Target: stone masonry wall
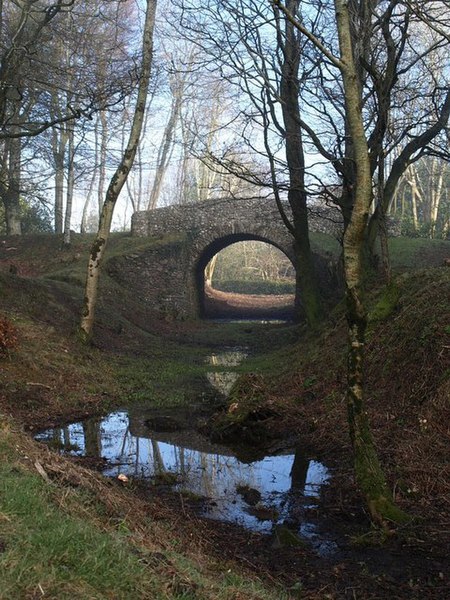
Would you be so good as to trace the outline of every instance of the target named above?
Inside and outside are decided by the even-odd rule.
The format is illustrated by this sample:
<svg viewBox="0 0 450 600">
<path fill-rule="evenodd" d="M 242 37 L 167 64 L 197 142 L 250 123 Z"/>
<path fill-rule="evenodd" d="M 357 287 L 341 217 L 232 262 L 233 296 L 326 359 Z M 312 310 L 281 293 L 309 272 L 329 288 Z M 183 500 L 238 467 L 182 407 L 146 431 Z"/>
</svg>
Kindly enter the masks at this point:
<svg viewBox="0 0 450 600">
<path fill-rule="evenodd" d="M 285 227 L 273 198 L 247 198 L 243 199 L 222 199 L 160 208 L 153 211 L 143 211 L 135 213 L 132 218 L 132 235 L 139 236 L 156 236 L 178 231 L 201 231 L 205 234 L 209 228 L 229 230 L 230 224 L 235 224 L 236 229 L 242 229 L 242 226 L 252 229 L 276 228 L 280 227 L 285 231 Z M 337 235 L 342 229 L 342 219 L 338 210 L 330 207 L 312 207 L 309 212 L 310 230 Z M 284 206 L 287 216 L 291 217 L 290 207 L 286 203 Z"/>
<path fill-rule="evenodd" d="M 132 220 L 132 236 L 149 237 L 149 247 L 140 253 L 111 259 L 107 266 L 109 272 L 124 285 L 131 288 L 155 309 L 173 318 L 197 318 L 201 312 L 203 297 L 203 269 L 212 256 L 229 244 L 246 239 L 255 239 L 274 244 L 293 260 L 293 239 L 282 221 L 275 202 L 272 198 L 247 198 L 243 199 L 222 199 L 134 213 Z M 309 214 L 310 230 L 339 236 L 342 232 L 342 220 L 338 210 L 326 207 L 311 207 Z M 290 209 L 286 204 L 286 214 L 291 217 Z M 171 236 L 173 240 L 168 242 L 167 236 Z"/>
<path fill-rule="evenodd" d="M 147 250 L 138 255 L 133 255 L 110 261 L 108 267 L 110 274 L 134 290 L 157 310 L 175 318 L 195 318 L 200 314 L 203 298 L 202 280 L 204 267 L 213 255 L 231 243 L 245 239 L 258 239 L 275 245 L 293 260 L 293 240 L 282 220 L 273 198 L 247 198 L 243 199 L 222 199 L 193 204 L 160 208 L 153 211 L 136 212 L 132 218 L 132 235 L 149 238 L 152 242 Z M 338 234 L 341 227 L 338 211 L 324 211 L 310 211 L 310 227 L 316 231 Z M 177 236 L 184 241 L 172 244 L 155 245 L 155 241 L 169 235 Z M 286 214 L 291 217 L 289 205 L 285 205 Z"/>
</svg>

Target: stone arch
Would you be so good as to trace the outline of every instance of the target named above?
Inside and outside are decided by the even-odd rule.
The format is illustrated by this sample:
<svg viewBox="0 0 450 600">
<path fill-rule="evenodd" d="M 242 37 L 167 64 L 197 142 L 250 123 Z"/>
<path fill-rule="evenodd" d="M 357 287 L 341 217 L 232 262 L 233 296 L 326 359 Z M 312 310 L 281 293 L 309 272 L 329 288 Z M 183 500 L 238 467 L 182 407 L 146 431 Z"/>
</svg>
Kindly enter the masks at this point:
<svg viewBox="0 0 450 600">
<path fill-rule="evenodd" d="M 142 255 L 133 254 L 121 266 L 119 259 L 109 260 L 109 267 L 116 277 L 129 284 L 159 311 L 180 318 L 197 318 L 200 313 L 200 306 L 204 296 L 199 294 L 198 280 L 200 264 L 205 261 L 207 256 L 236 241 L 247 240 L 260 240 L 278 248 L 296 265 L 292 236 L 285 227 L 273 198 L 266 198 L 219 199 L 134 213 L 132 220 L 132 235 L 151 238 L 155 241 L 171 236 L 171 240 L 165 244 L 152 243 Z M 341 231 L 335 210 L 315 208 L 308 218 L 311 230 L 335 234 Z M 329 259 L 317 253 L 313 255 L 320 286 L 325 296 L 332 294 L 336 287 L 333 274 L 330 270 Z M 302 319 L 301 291 L 302 283 L 297 275 L 295 318 Z M 289 206 L 285 204 L 285 210 L 289 216 Z M 330 229 L 330 222 L 338 224 Z"/>
<path fill-rule="evenodd" d="M 207 265 L 212 258 L 219 252 L 232 244 L 244 241 L 259 241 L 273 246 L 280 250 L 291 262 L 295 271 L 296 269 L 292 245 L 287 244 L 284 240 L 280 242 L 272 236 L 268 236 L 257 233 L 250 233 L 242 231 L 243 232 L 221 233 L 216 232 L 216 236 L 212 236 L 208 241 L 204 240 L 203 246 L 199 248 L 197 243 L 197 253 L 193 260 L 191 274 L 194 284 L 197 314 L 201 318 L 205 316 L 205 285 L 204 272 Z"/>
</svg>

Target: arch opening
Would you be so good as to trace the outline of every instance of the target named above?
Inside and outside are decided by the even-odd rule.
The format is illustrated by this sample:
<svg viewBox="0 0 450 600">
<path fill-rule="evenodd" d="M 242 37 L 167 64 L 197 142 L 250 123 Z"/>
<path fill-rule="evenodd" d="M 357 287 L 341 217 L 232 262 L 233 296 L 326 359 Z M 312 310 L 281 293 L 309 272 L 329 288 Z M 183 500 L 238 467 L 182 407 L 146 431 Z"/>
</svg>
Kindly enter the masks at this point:
<svg viewBox="0 0 450 600">
<path fill-rule="evenodd" d="M 296 277 L 293 263 L 284 251 L 272 241 L 254 235 L 236 234 L 216 240 L 205 249 L 198 263 L 196 276 L 200 313 L 200 317 L 207 318 L 281 320 L 290 320 L 294 318 L 295 310 Z"/>
</svg>

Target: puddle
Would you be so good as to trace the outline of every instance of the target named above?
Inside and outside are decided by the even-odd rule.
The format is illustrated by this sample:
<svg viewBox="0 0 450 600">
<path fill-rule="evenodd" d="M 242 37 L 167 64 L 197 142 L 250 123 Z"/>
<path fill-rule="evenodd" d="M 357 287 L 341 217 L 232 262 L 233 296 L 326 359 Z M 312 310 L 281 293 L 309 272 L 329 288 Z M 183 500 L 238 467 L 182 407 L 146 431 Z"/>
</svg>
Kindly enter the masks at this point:
<svg viewBox="0 0 450 600">
<path fill-rule="evenodd" d="M 320 554 L 331 554 L 335 548 L 334 542 L 319 535 L 314 523 L 305 522 L 305 511 L 316 506 L 318 493 L 329 477 L 326 467 L 318 462 L 306 460 L 299 451 L 267 457 L 250 463 L 240 462 L 228 448 L 214 445 L 207 439 L 191 431 L 177 432 L 152 431 L 145 428 L 145 414 L 117 411 L 102 419 L 90 419 L 82 423 L 75 423 L 62 428 L 47 430 L 37 435 L 35 439 L 47 443 L 62 452 L 74 455 L 105 459 L 104 475 L 115 477 L 121 474 L 135 477 L 155 479 L 171 483 L 175 491 L 203 497 L 201 514 L 211 519 L 233 522 L 254 531 L 269 533 L 284 524 L 310 542 Z"/>
<path fill-rule="evenodd" d="M 236 367 L 249 355 L 247 349 L 240 347 L 236 347 L 234 348 L 228 348 L 219 353 L 213 353 L 207 358 L 207 363 L 217 368 Z M 215 371 L 207 372 L 206 376 L 209 383 L 223 395 L 228 396 L 234 383 L 237 379 L 239 374 L 232 371 L 219 370 Z"/>
</svg>

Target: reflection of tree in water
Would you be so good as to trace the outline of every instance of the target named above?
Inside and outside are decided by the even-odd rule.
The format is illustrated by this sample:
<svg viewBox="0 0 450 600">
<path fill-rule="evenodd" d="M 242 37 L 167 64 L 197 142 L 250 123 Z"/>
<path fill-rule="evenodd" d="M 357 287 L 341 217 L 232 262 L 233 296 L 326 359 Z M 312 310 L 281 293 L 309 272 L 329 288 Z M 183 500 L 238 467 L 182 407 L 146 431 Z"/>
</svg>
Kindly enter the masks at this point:
<svg viewBox="0 0 450 600">
<path fill-rule="evenodd" d="M 290 491 L 293 493 L 297 493 L 299 492 L 303 493 L 305 489 L 308 470 L 310 463 L 309 459 L 306 458 L 304 454 L 300 449 L 296 449 L 295 452 L 290 474 L 291 478 L 291 487 Z"/>
<path fill-rule="evenodd" d="M 64 448 L 70 448 L 71 445 L 69 428 L 66 426 L 62 428 L 62 432 L 63 438 Z"/>
<path fill-rule="evenodd" d="M 101 433 L 100 428 L 101 420 L 97 418 L 92 418 L 94 419 L 89 419 L 83 422 L 82 427 L 83 425 L 84 441 L 85 455 L 88 457 L 97 458 L 101 458 L 102 451 L 101 442 Z"/>
<path fill-rule="evenodd" d="M 283 514 L 285 518 L 284 524 L 288 526 L 292 529 L 298 530 L 303 519 L 303 508 L 301 505 L 301 501 L 304 496 L 306 486 L 308 470 L 310 465 L 310 460 L 306 458 L 304 452 L 297 448 L 295 451 L 294 457 L 290 473 L 291 483 L 290 489 L 282 503 L 283 509 Z"/>
<path fill-rule="evenodd" d="M 212 354 L 207 361 L 214 367 L 234 367 L 239 365 L 247 356 L 247 352 L 239 349 L 233 349 L 217 354 Z M 216 371 L 207 373 L 207 378 L 210 384 L 214 386 L 219 392 L 226 396 L 230 393 L 231 389 L 239 374 L 231 371 Z"/>
<path fill-rule="evenodd" d="M 170 472 L 179 474 L 184 489 L 217 501 L 236 502 L 237 495 L 236 488 L 243 485 L 256 489 L 262 493 L 262 503 L 268 506 L 274 503 L 279 505 L 280 513 L 292 524 L 299 523 L 299 501 L 303 496 L 310 462 L 304 456 L 300 450 L 296 451 L 294 457 L 286 455 L 285 460 L 292 460 L 290 472 L 290 488 L 282 485 L 278 496 L 271 495 L 264 497 L 264 485 L 261 463 L 244 464 L 231 456 L 201 452 L 184 447 L 171 445 L 154 439 L 146 439 L 147 451 L 140 453 L 143 438 L 131 436 L 128 426 L 123 430 L 119 453 L 116 457 L 117 463 L 117 473 L 132 469 L 136 476 L 144 472 L 147 476 L 160 475 Z M 84 427 L 86 455 L 99 457 L 99 421 L 89 423 L 89 427 Z M 222 509 L 216 508 L 217 513 Z"/>
<path fill-rule="evenodd" d="M 59 448 L 62 443 L 64 448 L 68 448 L 69 446 L 66 442 L 65 436 L 63 436 L 63 430 L 60 428 L 54 428 L 48 437 L 51 446 L 58 448 Z"/>
<path fill-rule="evenodd" d="M 136 436 L 131 433 L 128 413 L 117 412 L 103 420 L 95 419 L 42 433 L 41 438 L 70 452 L 83 453 L 91 457 L 104 456 L 108 461 L 104 473 L 114 477 L 120 473 L 144 477 L 162 476 L 160 482 L 176 485 L 175 490 L 190 492 L 212 500 L 204 504 L 205 512 L 212 518 L 237 522 L 256 530 L 268 532 L 283 523 L 297 532 L 309 524 L 304 521 L 305 499 L 314 495 L 314 490 L 327 479 L 326 469 L 318 463 L 307 460 L 299 448 L 293 454 L 269 456 L 251 463 L 243 463 L 223 449 L 215 448 L 212 444 L 199 436 L 188 439 L 200 449 L 188 448 L 188 441 L 183 447 L 157 438 L 159 434 Z M 239 492 L 237 488 L 247 487 L 260 494 L 257 505 L 250 505 Z"/>
<path fill-rule="evenodd" d="M 60 427 L 48 431 L 46 437 L 46 438 L 52 447 L 65 452 L 69 452 L 73 450 L 78 447 L 71 441 L 70 429 L 68 426 Z"/>
<path fill-rule="evenodd" d="M 166 472 L 166 467 L 165 467 L 163 458 L 160 450 L 159 443 L 152 438 L 151 443 L 153 454 L 153 470 L 155 474 L 160 474 Z"/>
</svg>

